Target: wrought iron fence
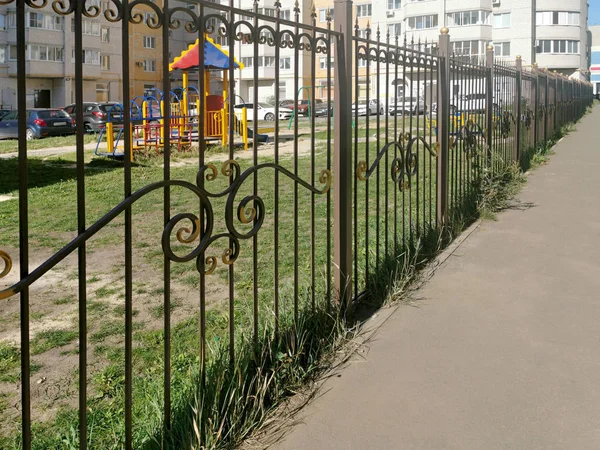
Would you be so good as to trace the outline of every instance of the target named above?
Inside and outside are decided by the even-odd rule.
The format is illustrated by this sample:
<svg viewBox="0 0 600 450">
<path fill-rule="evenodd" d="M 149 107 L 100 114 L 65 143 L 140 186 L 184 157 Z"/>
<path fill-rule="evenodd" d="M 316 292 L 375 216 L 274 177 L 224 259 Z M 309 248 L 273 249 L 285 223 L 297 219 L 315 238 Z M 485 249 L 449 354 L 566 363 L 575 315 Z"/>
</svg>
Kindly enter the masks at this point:
<svg viewBox="0 0 600 450">
<path fill-rule="evenodd" d="M 581 117 L 592 100 L 591 86 L 540 70 L 524 71 L 519 58 L 514 67 L 494 61 L 491 48 L 484 59 L 452 56 L 447 28 L 436 43 L 407 43 L 353 23 L 352 1 L 336 2 L 334 18 L 326 16 L 326 27 L 316 27 L 316 11 L 301 11 L 297 3 L 285 19 L 278 1 L 270 14 L 261 12 L 256 1 L 251 11 L 203 0 L 194 0 L 195 10 L 167 0 L 160 6 L 150 0 L 98 2 L 28 0 L 16 2 L 16 65 L 18 74 L 18 156 L 12 185 L 19 205 L 11 218 L 1 209 L 3 239 L 0 299 L 19 303 L 20 363 L 20 430 L 19 447 L 32 449 L 32 424 L 42 419 L 31 413 L 41 400 L 32 390 L 31 304 L 49 293 L 43 278 L 55 274 L 60 265 L 76 272 L 77 362 L 77 404 L 73 442 L 81 448 L 103 445 L 89 422 L 92 379 L 102 365 L 90 343 L 90 333 L 98 325 L 88 320 L 96 289 L 90 281 L 90 262 L 102 257 L 93 241 L 108 230 L 121 233 L 112 242 L 123 250 L 123 263 L 110 275 L 122 298 L 122 401 L 114 444 L 127 449 L 142 445 L 146 406 L 134 405 L 133 394 L 150 376 L 161 380 L 160 421 L 167 430 L 172 422 L 173 386 L 179 386 L 181 362 L 173 359 L 172 348 L 180 337 L 181 320 L 172 323 L 173 291 L 180 290 L 182 273 L 193 289 L 185 295 L 198 301 L 190 322 L 198 335 L 192 350 L 203 384 L 212 382 L 206 370 L 209 342 L 224 341 L 231 365 L 235 363 L 239 335 L 249 333 L 256 344 L 263 329 L 272 325 L 276 331 L 283 316 L 296 323 L 301 309 L 345 308 L 369 292 L 371 278 L 385 262 L 449 225 L 452 216 L 476 205 L 478 182 L 486 169 L 492 171 L 524 159 L 528 151 L 545 142 L 564 125 Z M 54 229 L 51 215 L 31 192 L 35 162 L 28 157 L 27 127 L 28 43 L 26 11 L 47 11 L 73 21 L 75 124 L 84 124 L 84 24 L 91 19 L 121 25 L 123 160 L 118 185 L 97 209 L 89 205 L 99 201 L 97 192 L 88 189 L 93 175 L 87 167 L 83 126 L 76 127 L 75 196 L 61 199 L 73 205 L 74 228 Z M 161 65 L 164 119 L 161 133 L 152 133 L 163 160 L 159 171 L 145 173 L 136 165 L 137 129 L 146 134 L 145 124 L 139 125 L 129 85 L 134 82 L 131 30 L 139 25 L 158 32 L 162 42 Z M 170 34 L 177 29 L 197 42 L 196 59 L 188 74 L 197 80 L 197 120 L 170 113 L 188 108 L 186 95 L 175 93 L 170 68 Z M 145 295 L 136 286 L 142 259 L 147 270 L 157 270 L 163 314 L 155 343 L 140 342 L 135 333 L 146 325 L 136 320 L 134 302 Z M 259 84 L 270 69 L 274 88 L 272 145 L 261 147 Z M 283 55 L 289 59 L 294 78 L 289 143 L 280 117 L 288 117 L 279 90 Z M 199 148 L 193 176 L 173 163 L 175 149 L 195 144 Z M 300 119 L 298 101 L 305 100 L 314 108 L 320 99 L 327 105 L 324 119 Z M 223 66 L 208 61 L 205 47 L 216 42 L 229 43 Z M 209 70 L 221 70 L 219 89 L 227 92 L 216 111 L 212 102 Z M 162 345 L 161 356 L 143 368 L 135 355 L 147 345 Z M 250 101 L 236 104 L 244 76 L 253 87 Z M 218 135 L 226 153 L 214 159 L 208 145 Z M 239 137 L 243 114 L 252 112 L 253 125 Z M 240 138 L 253 141 L 249 158 L 239 148 Z M 210 311 L 221 307 L 224 324 L 214 325 Z M 267 53 L 275 58 L 273 67 L 258 67 Z M 237 57 L 255 58 L 252 67 L 243 68 Z M 160 205 L 135 211 L 144 202 Z M 43 238 L 53 239 L 50 246 L 40 245 Z M 311 89 L 299 84 L 308 78 Z M 324 89 L 317 95 L 317 80 Z M 7 236 L 13 228 L 19 237 Z"/>
</svg>

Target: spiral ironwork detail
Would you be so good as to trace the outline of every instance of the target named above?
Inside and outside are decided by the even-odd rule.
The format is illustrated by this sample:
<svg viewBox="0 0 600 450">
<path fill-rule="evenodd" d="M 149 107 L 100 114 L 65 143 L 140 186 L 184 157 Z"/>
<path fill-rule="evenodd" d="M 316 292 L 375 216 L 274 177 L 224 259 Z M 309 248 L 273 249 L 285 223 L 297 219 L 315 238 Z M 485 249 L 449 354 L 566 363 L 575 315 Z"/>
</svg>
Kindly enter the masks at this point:
<svg viewBox="0 0 600 450">
<path fill-rule="evenodd" d="M 4 263 L 4 267 L 2 271 L 0 273 L 0 279 L 5 277 L 11 272 L 12 268 L 12 260 L 9 254 L 1 250 L 0 251 L 0 258 Z"/>
</svg>

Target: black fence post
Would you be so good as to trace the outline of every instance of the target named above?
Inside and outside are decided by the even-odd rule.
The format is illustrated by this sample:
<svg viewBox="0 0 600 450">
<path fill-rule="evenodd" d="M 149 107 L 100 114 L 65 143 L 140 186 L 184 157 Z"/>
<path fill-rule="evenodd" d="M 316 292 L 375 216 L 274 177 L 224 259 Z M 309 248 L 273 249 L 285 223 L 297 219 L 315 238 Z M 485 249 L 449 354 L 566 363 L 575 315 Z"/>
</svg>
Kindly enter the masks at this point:
<svg viewBox="0 0 600 450">
<path fill-rule="evenodd" d="M 443 27 L 439 36 L 438 59 L 438 91 L 437 130 L 438 156 L 436 161 L 437 179 L 437 201 L 436 216 L 438 228 L 441 229 L 447 223 L 449 206 L 448 189 L 449 135 L 450 96 L 449 82 L 450 78 L 449 74 L 450 68 L 450 38 L 448 28 Z"/>
<path fill-rule="evenodd" d="M 489 167 L 492 167 L 493 139 L 493 121 L 494 109 L 493 105 L 494 79 L 494 52 L 492 46 L 488 46 L 486 50 L 486 71 L 487 75 L 486 86 L 486 139 L 488 144 L 487 149 L 487 160 Z"/>
<path fill-rule="evenodd" d="M 534 98 L 534 148 L 537 148 L 538 143 L 538 139 L 539 133 L 538 134 L 539 126 L 539 79 L 538 68 L 537 63 L 534 63 L 532 67 L 532 73 L 534 80 L 535 89 Z"/>
<path fill-rule="evenodd" d="M 352 177 L 353 173 L 351 136 L 352 128 L 351 104 L 352 52 L 352 12 L 353 4 L 351 0 L 335 0 L 334 5 L 334 19 L 335 29 L 343 34 L 336 42 L 336 55 L 334 59 L 336 80 L 334 95 L 334 118 L 335 126 L 334 149 L 334 285 L 342 308 L 346 309 L 350 305 L 352 288 L 352 198 Z"/>
<path fill-rule="evenodd" d="M 549 113 L 549 74 L 547 69 L 545 69 L 545 83 L 544 87 L 545 91 L 544 98 L 544 141 L 545 143 L 548 139 Z"/>
<path fill-rule="evenodd" d="M 517 163 L 520 159 L 521 143 L 521 128 L 522 122 L 521 118 L 522 114 L 522 59 L 520 55 L 516 57 L 516 88 L 517 94 L 515 100 L 515 123 L 516 128 L 515 137 L 514 155 L 514 159 Z"/>
</svg>

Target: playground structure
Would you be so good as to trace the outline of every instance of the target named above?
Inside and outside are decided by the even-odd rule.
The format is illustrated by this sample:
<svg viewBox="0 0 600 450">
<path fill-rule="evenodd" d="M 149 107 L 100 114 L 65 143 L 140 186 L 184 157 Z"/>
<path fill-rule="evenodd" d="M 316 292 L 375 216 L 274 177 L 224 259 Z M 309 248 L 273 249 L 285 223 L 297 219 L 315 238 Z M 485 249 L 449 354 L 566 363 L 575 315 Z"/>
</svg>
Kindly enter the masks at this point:
<svg viewBox="0 0 600 450">
<path fill-rule="evenodd" d="M 201 139 L 220 142 L 224 146 L 229 144 L 229 122 L 233 121 L 234 134 L 240 137 L 244 148 L 248 149 L 250 139 L 254 139 L 252 131 L 248 128 L 247 111 L 245 107 L 241 109 L 240 117 L 229 112 L 228 72 L 230 65 L 229 55 L 209 37 L 205 35 L 204 50 L 204 93 L 200 93 L 197 88 L 189 85 L 188 70 L 199 69 L 199 39 L 182 52 L 169 66 L 169 70 L 182 70 L 182 85 L 167 93 L 163 93 L 155 89 L 133 99 L 130 106 L 130 132 L 131 158 L 134 151 L 153 149 L 158 153 L 164 147 L 166 140 L 165 131 L 168 123 L 170 145 L 181 151 L 188 150 L 193 142 L 197 142 Z M 97 142 L 95 154 L 102 156 L 124 157 L 125 151 L 125 132 L 123 124 L 124 105 L 116 105 L 112 108 L 120 108 L 121 115 L 115 120 L 113 113 L 108 114 L 109 119 L 100 134 Z M 222 71 L 222 95 L 211 94 L 211 73 Z M 203 136 L 198 135 L 198 120 L 203 120 Z M 257 134 L 256 139 L 260 142 L 266 142 L 269 136 Z M 234 68 L 243 69 L 243 65 L 234 59 Z M 100 150 L 100 144 L 106 139 L 106 150 Z M 201 95 L 205 97 L 202 111 Z M 164 108 L 168 102 L 168 111 Z"/>
</svg>

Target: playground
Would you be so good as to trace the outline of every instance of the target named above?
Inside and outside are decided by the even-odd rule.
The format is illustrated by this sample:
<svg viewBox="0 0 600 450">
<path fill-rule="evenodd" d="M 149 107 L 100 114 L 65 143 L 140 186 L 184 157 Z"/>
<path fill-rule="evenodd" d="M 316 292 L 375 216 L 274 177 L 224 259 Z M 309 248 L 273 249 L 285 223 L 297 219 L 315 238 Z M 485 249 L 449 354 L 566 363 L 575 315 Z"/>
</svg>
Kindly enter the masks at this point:
<svg viewBox="0 0 600 450">
<path fill-rule="evenodd" d="M 243 107 L 231 114 L 230 99 L 239 97 L 229 95 L 228 88 L 228 72 L 230 65 L 229 55 L 207 35 L 205 39 L 202 62 L 200 61 L 199 40 L 181 53 L 169 66 L 170 71 L 181 71 L 181 85 L 168 92 L 163 92 L 156 88 L 132 99 L 129 106 L 129 118 L 131 158 L 134 158 L 135 152 L 153 150 L 160 154 L 167 142 L 178 151 L 188 151 L 193 144 L 202 141 L 219 144 L 224 146 L 229 144 L 230 127 L 234 131 L 233 135 L 234 145 L 242 147 L 247 150 L 254 139 L 254 131 L 248 127 L 248 108 Z M 98 136 L 95 155 L 122 158 L 125 153 L 125 143 L 126 135 L 123 115 L 126 108 L 120 104 L 115 104 L 108 114 L 109 119 L 105 127 Z M 201 68 L 203 76 L 203 88 L 190 85 L 189 78 L 190 71 L 198 72 Z M 218 75 L 222 78 L 222 92 L 216 94 L 211 91 L 211 79 Z M 267 142 L 269 135 L 257 133 L 256 140 L 262 143 Z M 234 68 L 241 69 L 245 66 L 234 59 Z M 241 98 L 241 104 L 247 103 Z"/>
</svg>

